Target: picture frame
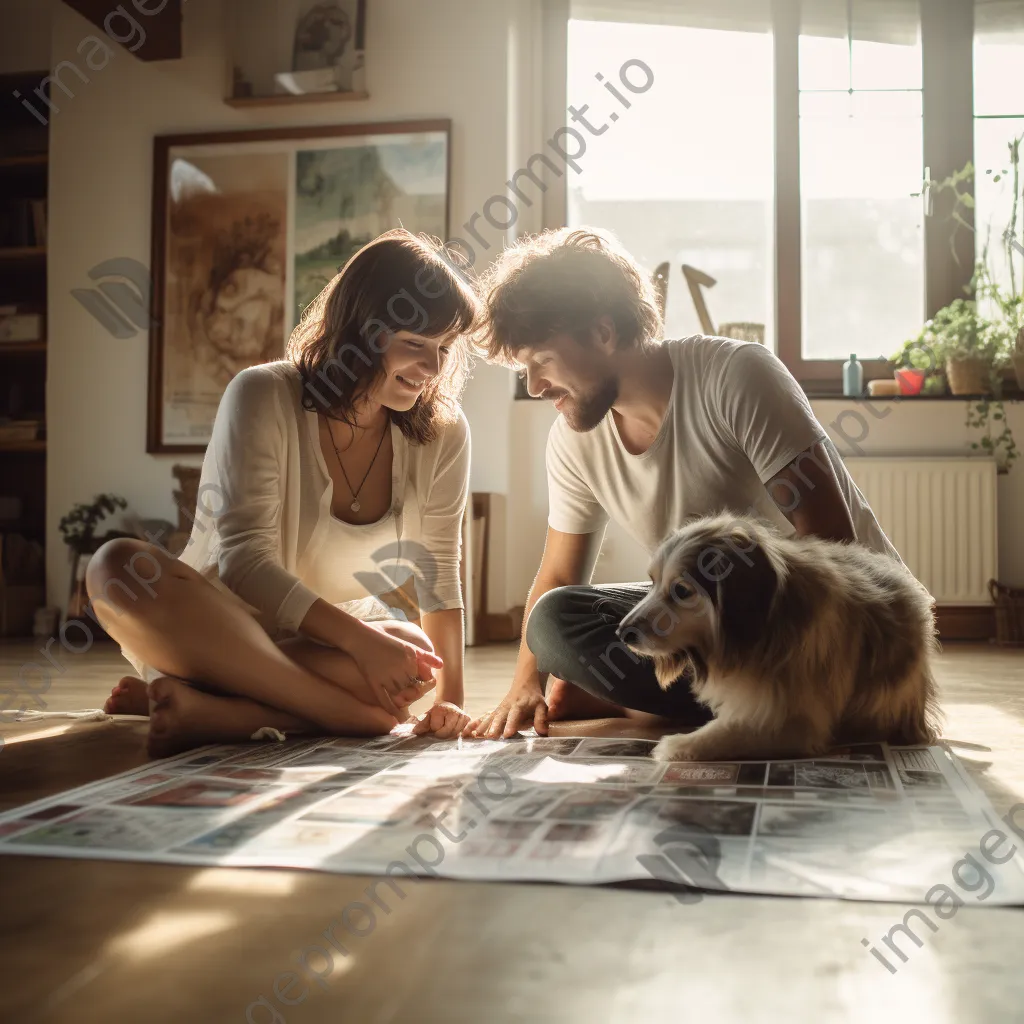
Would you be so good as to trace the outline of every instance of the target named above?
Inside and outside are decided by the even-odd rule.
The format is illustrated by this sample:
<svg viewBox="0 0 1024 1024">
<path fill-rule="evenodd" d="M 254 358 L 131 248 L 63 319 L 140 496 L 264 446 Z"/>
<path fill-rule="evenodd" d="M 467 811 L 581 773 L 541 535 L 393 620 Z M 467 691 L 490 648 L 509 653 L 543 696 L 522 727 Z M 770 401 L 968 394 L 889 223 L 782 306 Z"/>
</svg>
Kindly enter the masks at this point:
<svg viewBox="0 0 1024 1024">
<path fill-rule="evenodd" d="M 450 208 L 451 120 L 438 119 L 332 126 L 292 127 L 155 137 L 152 230 L 152 279 L 147 428 L 147 453 L 203 453 L 209 440 L 217 407 L 229 379 L 246 366 L 282 358 L 288 338 L 305 307 L 359 248 L 385 231 L 400 226 L 447 240 Z"/>
<path fill-rule="evenodd" d="M 255 106 L 288 102 L 366 99 L 366 34 L 367 0 L 230 0 L 225 10 L 231 54 L 227 101 L 230 105 Z"/>
</svg>

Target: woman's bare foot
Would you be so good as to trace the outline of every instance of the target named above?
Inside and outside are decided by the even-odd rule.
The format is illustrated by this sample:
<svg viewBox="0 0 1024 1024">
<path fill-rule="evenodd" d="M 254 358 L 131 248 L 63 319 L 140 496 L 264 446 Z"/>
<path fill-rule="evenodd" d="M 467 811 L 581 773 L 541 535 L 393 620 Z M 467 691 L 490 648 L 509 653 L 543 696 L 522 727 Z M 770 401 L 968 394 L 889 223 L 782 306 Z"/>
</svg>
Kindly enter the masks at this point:
<svg viewBox="0 0 1024 1024">
<path fill-rule="evenodd" d="M 143 680 L 130 676 L 124 676 L 114 687 L 103 708 L 107 714 L 115 714 L 145 716 L 149 716 L 149 697 L 147 687 Z"/>
<path fill-rule="evenodd" d="M 571 683 L 552 677 L 548 682 L 546 697 L 549 721 L 577 720 L 582 719 L 627 717 L 625 708 L 595 696 Z"/>
</svg>

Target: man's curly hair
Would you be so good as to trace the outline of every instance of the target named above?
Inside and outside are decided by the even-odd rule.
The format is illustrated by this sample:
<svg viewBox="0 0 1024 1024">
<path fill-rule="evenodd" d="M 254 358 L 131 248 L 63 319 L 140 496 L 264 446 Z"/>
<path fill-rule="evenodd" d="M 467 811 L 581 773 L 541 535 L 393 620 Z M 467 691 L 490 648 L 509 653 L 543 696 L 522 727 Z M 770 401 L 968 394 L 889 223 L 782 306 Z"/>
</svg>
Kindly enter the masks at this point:
<svg viewBox="0 0 1024 1024">
<path fill-rule="evenodd" d="M 607 314 L 614 323 L 620 346 L 648 345 L 661 337 L 663 323 L 651 280 L 630 255 L 621 248 L 612 236 L 589 229 L 563 229 L 523 237 L 500 255 L 482 282 L 486 305 L 484 326 L 476 343 L 490 361 L 517 368 L 515 353 L 523 348 L 538 348 L 554 335 L 567 332 L 585 344 L 596 321 Z"/>
</svg>

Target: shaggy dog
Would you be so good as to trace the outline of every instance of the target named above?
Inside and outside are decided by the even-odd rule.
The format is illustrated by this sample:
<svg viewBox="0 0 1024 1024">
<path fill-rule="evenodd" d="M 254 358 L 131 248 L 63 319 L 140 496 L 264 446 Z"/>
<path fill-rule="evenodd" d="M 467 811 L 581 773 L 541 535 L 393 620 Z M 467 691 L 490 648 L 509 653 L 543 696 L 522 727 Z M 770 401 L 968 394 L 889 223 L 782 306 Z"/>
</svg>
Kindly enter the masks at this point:
<svg viewBox="0 0 1024 1024">
<path fill-rule="evenodd" d="M 720 516 L 695 521 L 663 541 L 651 565 L 652 591 L 620 624 L 619 635 L 631 649 L 654 660 L 658 683 L 666 690 L 686 672 L 693 695 L 715 714 L 714 720 L 691 733 L 664 737 L 653 754 L 661 760 L 702 761 L 812 756 L 826 752 L 835 743 L 869 741 L 921 744 L 935 740 L 939 716 L 929 657 L 937 648 L 930 596 L 901 563 L 861 546 L 813 538 L 786 539 L 751 519 Z"/>
</svg>

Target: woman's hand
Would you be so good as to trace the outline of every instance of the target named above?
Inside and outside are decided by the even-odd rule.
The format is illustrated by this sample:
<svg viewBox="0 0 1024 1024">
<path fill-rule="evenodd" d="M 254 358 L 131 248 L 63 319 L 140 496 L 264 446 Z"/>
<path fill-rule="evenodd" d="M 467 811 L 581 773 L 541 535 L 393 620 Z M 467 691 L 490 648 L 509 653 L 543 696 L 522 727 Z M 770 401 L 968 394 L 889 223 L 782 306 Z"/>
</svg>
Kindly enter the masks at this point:
<svg viewBox="0 0 1024 1024">
<path fill-rule="evenodd" d="M 547 735 L 547 705 L 543 691 L 538 683 L 514 684 L 496 709 L 470 722 L 463 733 L 468 736 L 493 739 L 514 737 L 520 729 L 534 728 L 539 735 Z"/>
<path fill-rule="evenodd" d="M 440 739 L 454 738 L 460 735 L 469 721 L 469 717 L 465 714 L 461 708 L 451 702 L 437 701 L 423 716 L 413 728 L 413 735 L 424 735 L 429 733 Z"/>
<path fill-rule="evenodd" d="M 433 682 L 433 672 L 442 668 L 444 663 L 439 656 L 404 639 L 377 629 L 365 628 L 358 640 L 350 645 L 348 650 L 364 678 L 376 694 L 382 707 L 391 710 L 394 706 L 392 698 L 418 681 Z"/>
</svg>

